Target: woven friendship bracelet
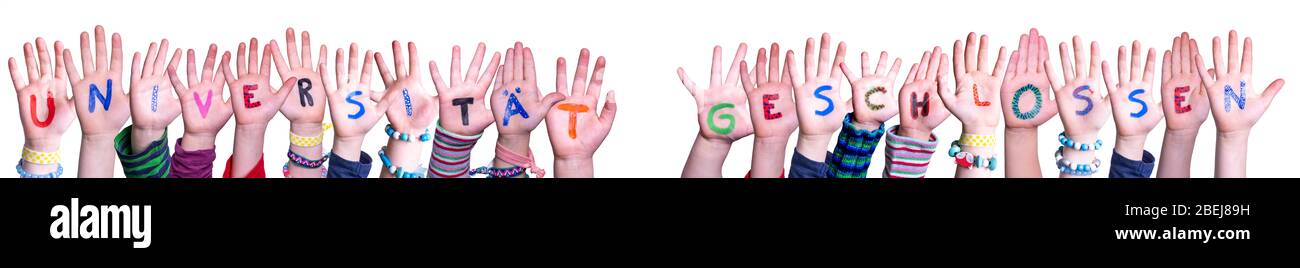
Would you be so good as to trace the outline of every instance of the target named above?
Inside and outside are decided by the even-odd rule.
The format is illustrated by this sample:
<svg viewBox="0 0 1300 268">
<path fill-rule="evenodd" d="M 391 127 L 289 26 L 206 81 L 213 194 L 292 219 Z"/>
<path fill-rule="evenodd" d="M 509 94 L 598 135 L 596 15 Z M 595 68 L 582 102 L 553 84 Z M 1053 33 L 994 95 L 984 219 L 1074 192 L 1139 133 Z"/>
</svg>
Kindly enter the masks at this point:
<svg viewBox="0 0 1300 268">
<path fill-rule="evenodd" d="M 996 145 L 996 136 L 994 135 L 962 134 L 961 138 L 957 141 L 959 145 L 963 146 L 984 147 L 992 147 Z"/>
<path fill-rule="evenodd" d="M 23 147 L 22 160 L 30 163 L 40 165 L 47 165 L 59 163 L 61 160 L 61 155 L 59 151 L 51 152 L 41 152 L 33 150 L 29 148 Z"/>
</svg>

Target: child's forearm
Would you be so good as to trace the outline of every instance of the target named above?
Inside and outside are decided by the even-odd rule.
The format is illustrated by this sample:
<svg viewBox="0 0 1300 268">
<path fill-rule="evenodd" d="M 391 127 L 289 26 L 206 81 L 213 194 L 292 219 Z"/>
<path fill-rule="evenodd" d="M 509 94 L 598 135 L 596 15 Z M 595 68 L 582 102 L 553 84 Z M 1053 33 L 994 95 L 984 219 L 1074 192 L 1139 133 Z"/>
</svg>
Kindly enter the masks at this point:
<svg viewBox="0 0 1300 268">
<path fill-rule="evenodd" d="M 733 141 L 706 138 L 702 135 L 697 135 L 695 141 L 682 172 L 682 178 L 691 178 L 708 177 L 713 178 L 722 177 L 722 167 Z M 560 168 L 559 160 L 557 159 L 556 169 Z M 561 173 L 557 169 L 557 177 Z"/>
<path fill-rule="evenodd" d="M 1167 130 L 1165 132 L 1158 166 L 1157 177 L 1166 178 L 1185 178 L 1190 177 L 1190 166 L 1197 135 L 1197 129 L 1183 130 Z"/>
<path fill-rule="evenodd" d="M 1143 159 L 1144 146 L 1147 134 L 1141 135 L 1125 136 L 1117 135 L 1116 138 L 1115 153 L 1129 159 Z"/>
<path fill-rule="evenodd" d="M 783 176 L 784 166 L 785 150 L 788 144 L 788 136 L 783 137 L 755 138 L 750 173 L 751 177 L 756 178 L 777 178 Z"/>
<path fill-rule="evenodd" d="M 384 149 L 383 153 L 391 162 L 390 164 L 399 168 L 404 173 L 413 172 L 421 174 L 428 172 L 420 167 L 420 163 L 424 158 L 420 156 L 422 153 L 424 143 L 414 138 L 410 141 L 404 141 L 397 139 L 389 139 L 388 145 Z M 388 178 L 396 177 L 387 166 L 381 171 L 381 177 Z"/>
<path fill-rule="evenodd" d="M 332 147 L 331 152 L 338 156 L 349 160 L 356 161 L 361 157 L 362 146 L 364 138 L 364 136 L 349 137 L 343 137 L 336 135 L 335 136 Z"/>
<path fill-rule="evenodd" d="M 326 157 L 323 153 L 322 145 L 318 143 L 314 146 L 300 146 L 291 142 L 289 149 L 292 152 L 310 160 L 320 160 Z M 292 133 L 305 137 L 317 137 L 322 135 L 323 131 L 323 126 L 318 122 L 313 123 L 292 123 L 290 129 Z M 322 174 L 319 167 L 315 168 L 308 168 L 293 164 L 288 165 L 289 177 L 298 178 L 321 178 Z"/>
<path fill-rule="evenodd" d="M 262 159 L 265 134 L 267 128 L 265 124 L 256 125 L 252 124 L 247 125 L 237 124 L 235 130 L 234 147 L 232 154 L 231 168 L 232 174 L 249 174 Z"/>
<path fill-rule="evenodd" d="M 117 163 L 117 157 L 113 142 L 114 134 L 104 134 L 96 136 L 83 136 L 82 139 L 78 169 L 78 177 L 87 178 L 108 178 L 113 176 L 114 168 Z"/>
<path fill-rule="evenodd" d="M 811 135 L 800 133 L 796 144 L 796 151 L 810 160 L 817 162 L 826 162 L 826 151 L 827 143 L 831 140 L 832 136 L 830 135 Z"/>
<path fill-rule="evenodd" d="M 592 158 L 589 155 L 588 157 L 566 158 L 556 157 L 554 165 L 555 173 L 555 177 L 560 178 L 589 178 L 594 177 L 594 166 Z"/>
<path fill-rule="evenodd" d="M 1216 141 L 1216 152 L 1215 177 L 1245 177 L 1246 173 L 1247 153 L 1249 133 L 1249 129 L 1245 130 L 1232 132 L 1219 132 Z"/>
<path fill-rule="evenodd" d="M 530 134 L 503 134 L 498 136 L 497 145 L 516 153 L 525 156 L 530 152 L 530 148 L 529 144 L 530 140 Z M 493 167 L 500 168 L 505 168 L 514 167 L 515 165 L 504 160 L 502 155 L 495 155 L 493 162 Z M 526 175 L 523 171 L 514 177 L 523 177 Z"/>
<path fill-rule="evenodd" d="M 1040 167 L 1037 156 L 1037 141 L 1038 133 L 1037 128 L 1006 128 L 1004 140 L 1016 142 L 1005 142 L 1006 161 L 1006 177 L 1042 177 L 1041 167 Z"/>
</svg>

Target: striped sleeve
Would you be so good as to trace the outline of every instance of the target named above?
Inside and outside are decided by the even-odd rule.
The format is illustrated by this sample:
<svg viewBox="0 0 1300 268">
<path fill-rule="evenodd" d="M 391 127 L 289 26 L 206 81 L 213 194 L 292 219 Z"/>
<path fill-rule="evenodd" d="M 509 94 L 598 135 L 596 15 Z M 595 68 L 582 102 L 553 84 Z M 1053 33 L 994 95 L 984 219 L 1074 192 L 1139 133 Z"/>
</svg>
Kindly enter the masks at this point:
<svg viewBox="0 0 1300 268">
<path fill-rule="evenodd" d="M 920 140 L 896 134 L 898 126 L 893 126 L 887 133 L 885 153 L 886 155 L 886 165 L 884 175 L 887 178 L 924 178 L 931 158 L 937 146 L 937 138 L 931 133 L 929 140 Z"/>
<path fill-rule="evenodd" d="M 132 126 L 128 126 L 121 131 L 114 139 L 114 146 L 122 166 L 125 175 L 129 178 L 166 178 L 170 176 L 171 159 L 169 147 L 167 145 L 167 135 L 165 129 L 161 138 L 150 143 L 144 150 L 137 152 L 131 152 L 131 138 Z"/>
</svg>

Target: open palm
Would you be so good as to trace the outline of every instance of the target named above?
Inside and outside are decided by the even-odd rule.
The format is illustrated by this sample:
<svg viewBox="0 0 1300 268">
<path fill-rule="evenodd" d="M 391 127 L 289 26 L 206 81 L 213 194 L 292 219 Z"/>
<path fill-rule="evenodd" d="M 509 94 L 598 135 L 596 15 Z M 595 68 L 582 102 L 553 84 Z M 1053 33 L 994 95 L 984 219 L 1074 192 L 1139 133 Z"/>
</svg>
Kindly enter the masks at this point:
<svg viewBox="0 0 1300 268">
<path fill-rule="evenodd" d="M 180 98 L 182 117 L 186 133 L 214 135 L 228 122 L 234 111 L 229 98 L 222 98 L 222 91 L 226 83 L 224 75 L 228 73 L 230 56 L 229 52 L 225 52 L 216 71 L 212 70 L 215 63 L 216 44 L 209 46 L 208 56 L 201 74 L 196 73 L 193 50 L 188 51 L 188 84 L 181 81 L 175 70 L 175 61 L 168 69 L 168 75 L 176 93 Z"/>
<path fill-rule="evenodd" d="M 609 91 L 606 95 L 607 99 L 599 115 L 594 109 L 599 102 L 605 64 L 605 57 L 599 57 L 596 62 L 593 73 L 588 81 L 587 67 L 590 52 L 585 48 L 581 51 L 572 87 L 566 83 L 567 77 L 565 73 L 566 65 L 564 58 L 557 59 L 557 91 L 567 97 L 546 114 L 547 130 L 556 158 L 590 158 L 603 142 L 612 128 L 617 109 L 614 91 Z"/>
<path fill-rule="evenodd" d="M 370 90 L 371 72 L 374 64 L 373 51 L 366 51 L 363 59 L 359 52 L 357 43 L 352 43 L 346 61 L 342 48 L 338 49 L 336 54 L 335 79 L 331 79 L 324 63 L 318 68 L 321 75 L 331 114 L 335 135 L 340 138 L 361 137 L 371 130 L 384 115 L 391 102 L 382 98 L 383 94 Z"/>
<path fill-rule="evenodd" d="M 1104 61 L 1102 65 L 1103 77 L 1110 95 L 1128 99 L 1129 105 L 1112 104 L 1112 109 L 1119 137 L 1130 136 L 1147 135 L 1163 117 L 1163 112 L 1150 89 L 1154 80 L 1155 50 L 1151 49 L 1147 53 L 1144 71 L 1141 59 L 1141 44 L 1135 40 L 1132 45 L 1131 59 L 1128 48 L 1121 46 L 1119 50 L 1117 79 L 1113 78 L 1109 63 Z M 1144 103 L 1137 103 L 1132 100 L 1136 99 Z"/>
<path fill-rule="evenodd" d="M 1216 127 L 1220 133 L 1224 133 L 1250 130 L 1272 103 L 1273 99 L 1283 86 L 1285 81 L 1279 79 L 1275 80 L 1263 91 L 1257 91 L 1252 83 L 1253 63 L 1253 43 L 1250 37 L 1245 38 L 1244 47 L 1238 55 L 1238 33 L 1234 30 L 1229 33 L 1227 62 L 1223 61 L 1220 37 L 1215 37 L 1213 44 L 1214 66 L 1213 75 L 1204 66 L 1202 59 L 1198 54 L 1195 63 L 1204 85 L 1207 89 L 1212 113 L 1215 118 Z"/>
<path fill-rule="evenodd" d="M 374 58 L 386 87 L 384 99 L 392 104 L 387 110 L 387 119 L 399 133 L 423 133 L 436 118 L 439 105 L 437 97 L 429 94 L 426 89 L 424 79 L 420 76 L 418 51 L 414 42 L 408 42 L 409 60 L 404 54 L 400 42 L 395 41 L 392 43 L 394 63 L 394 68 L 391 72 L 383 60 L 382 54 L 376 53 Z"/>
<path fill-rule="evenodd" d="M 1006 120 L 1006 128 L 1036 128 L 1057 115 L 1056 99 L 1052 97 L 1051 85 L 1046 70 L 1050 55 L 1047 50 L 1047 45 L 1044 37 L 1040 36 L 1037 29 L 1031 29 L 1030 34 L 1021 36 L 1019 46 L 1012 54 L 1005 73 L 1000 96 L 1003 114 Z"/>
<path fill-rule="evenodd" d="M 1161 71 L 1162 79 L 1161 87 L 1162 107 L 1165 118 L 1167 129 L 1177 131 L 1196 131 L 1208 118 L 1210 109 L 1208 96 L 1197 67 L 1195 58 L 1199 56 L 1199 48 L 1195 40 L 1190 38 L 1185 31 L 1181 36 L 1175 37 L 1172 51 L 1168 50 L 1164 53 Z M 1215 72 L 1211 72 L 1212 77 Z"/>
<path fill-rule="evenodd" d="M 91 52 L 90 47 L 89 34 L 84 31 L 81 35 L 82 66 L 84 70 L 84 77 L 77 72 L 69 48 L 63 51 L 63 58 L 68 78 L 71 82 L 82 132 L 86 136 L 94 136 L 115 135 L 122 127 L 131 114 L 129 100 L 121 82 L 122 71 L 121 38 L 115 32 L 112 37 L 112 51 L 111 62 L 106 47 L 105 34 L 103 26 L 95 26 L 95 51 Z"/>
<path fill-rule="evenodd" d="M 941 47 L 935 46 L 932 51 L 923 52 L 919 65 L 914 64 L 910 70 L 905 83 L 900 90 L 899 101 L 899 106 L 905 109 L 900 117 L 900 128 L 916 133 L 929 133 L 949 117 L 951 113 L 942 105 L 942 101 L 939 95 L 939 91 L 946 91 L 946 80 L 942 78 L 948 75 L 948 56 L 942 52 Z"/>
<path fill-rule="evenodd" d="M 740 76 L 740 62 L 744 58 L 747 47 L 743 42 L 738 49 L 727 73 L 724 77 L 721 70 L 722 54 L 722 49 L 719 45 L 714 48 L 709 87 L 704 90 L 698 90 L 695 84 L 680 66 L 677 73 L 683 84 L 696 100 L 697 106 L 697 117 L 701 134 L 706 138 L 734 141 L 754 133 L 754 128 L 749 115 L 748 99 L 738 80 Z"/>
<path fill-rule="evenodd" d="M 481 107 L 481 99 L 492 79 L 492 74 L 499 74 L 491 98 L 492 113 L 483 113 L 478 120 L 487 120 L 490 124 L 494 116 L 500 120 L 495 120 L 497 129 L 501 133 L 507 135 L 525 135 L 530 133 L 537 127 L 556 104 L 565 99 L 564 95 L 556 92 L 542 96 L 538 90 L 535 63 L 531 49 L 516 41 L 513 48 L 507 50 L 505 64 L 499 68 L 489 68 L 484 73 L 484 77 L 478 78 L 483 83 L 473 83 L 477 93 L 479 106 Z M 477 54 L 481 59 L 483 47 L 481 43 Z M 497 62 L 495 54 L 492 64 Z M 471 64 L 472 68 L 477 68 L 477 64 Z"/>
<path fill-rule="evenodd" d="M 1095 137 L 1096 133 L 1110 118 L 1110 96 L 1103 96 L 1101 91 L 1097 86 L 1097 79 L 1100 73 L 1100 50 L 1098 42 L 1091 42 L 1090 54 L 1083 54 L 1083 40 L 1076 35 L 1073 39 L 1074 60 L 1070 60 L 1069 47 L 1064 41 L 1060 45 L 1060 54 L 1064 84 L 1053 82 L 1056 96 L 1073 96 L 1057 102 L 1060 113 L 1067 135 L 1071 137 Z M 1090 55 L 1089 63 L 1084 63 L 1084 55 Z M 1050 65 L 1046 67 L 1049 74 L 1054 73 Z"/>
<path fill-rule="evenodd" d="M 797 113 L 792 94 L 793 85 L 780 70 L 780 46 L 773 42 L 770 57 L 767 50 L 760 48 L 754 70 L 750 72 L 746 61 L 741 61 L 741 81 L 747 95 L 750 107 L 750 114 L 756 138 L 788 138 L 798 126 Z M 786 66 L 787 72 L 791 66 Z M 755 120 L 759 118 L 764 120 Z"/>
<path fill-rule="evenodd" d="M 977 39 L 976 34 L 972 32 L 968 36 L 965 44 L 961 40 L 955 41 L 953 59 L 954 75 L 957 86 L 955 93 L 945 90 L 940 92 L 944 104 L 963 124 L 964 128 L 973 133 L 990 133 L 997 127 L 1001 120 L 1001 105 L 993 105 L 1000 102 L 998 87 L 1002 82 L 1006 64 L 1005 47 L 999 49 L 996 63 L 991 70 L 987 63 L 987 36 L 980 35 Z"/>
<path fill-rule="evenodd" d="M 36 46 L 39 56 L 33 52 L 32 43 L 24 44 L 24 56 L 27 66 L 25 78 L 22 74 L 14 58 L 10 58 L 8 64 L 18 100 L 18 108 L 25 136 L 28 142 L 38 144 L 25 144 L 39 151 L 51 151 L 58 148 L 50 148 L 58 145 L 61 137 L 67 130 L 74 118 L 72 99 L 68 97 L 67 88 L 68 84 L 62 55 L 63 46 L 61 42 L 56 42 L 54 47 L 56 54 L 52 64 L 43 38 L 36 38 Z"/>
</svg>

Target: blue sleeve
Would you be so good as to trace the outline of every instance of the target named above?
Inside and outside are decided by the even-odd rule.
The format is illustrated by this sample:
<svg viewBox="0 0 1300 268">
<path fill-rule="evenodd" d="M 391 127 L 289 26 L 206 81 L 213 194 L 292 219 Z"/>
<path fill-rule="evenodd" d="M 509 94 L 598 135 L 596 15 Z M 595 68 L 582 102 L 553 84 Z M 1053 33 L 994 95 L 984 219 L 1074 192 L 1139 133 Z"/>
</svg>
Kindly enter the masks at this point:
<svg viewBox="0 0 1300 268">
<path fill-rule="evenodd" d="M 791 160 L 791 166 L 788 178 L 828 178 L 830 173 L 830 168 L 826 163 L 814 161 L 807 158 L 796 150 Z M 827 160 L 832 157 L 831 153 L 827 152 Z"/>
<path fill-rule="evenodd" d="M 372 166 L 372 159 L 369 154 L 362 151 L 360 157 L 360 161 L 353 161 L 347 160 L 333 153 L 330 153 L 328 164 L 327 178 L 367 178 Z"/>
<path fill-rule="evenodd" d="M 1155 157 L 1149 152 L 1144 150 L 1141 161 L 1128 159 L 1117 153 L 1113 153 L 1111 159 L 1111 167 L 1109 173 L 1109 177 L 1114 178 L 1150 178 L 1154 168 L 1155 162 Z"/>
</svg>

